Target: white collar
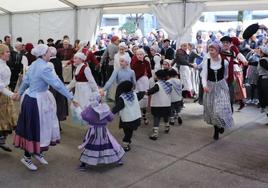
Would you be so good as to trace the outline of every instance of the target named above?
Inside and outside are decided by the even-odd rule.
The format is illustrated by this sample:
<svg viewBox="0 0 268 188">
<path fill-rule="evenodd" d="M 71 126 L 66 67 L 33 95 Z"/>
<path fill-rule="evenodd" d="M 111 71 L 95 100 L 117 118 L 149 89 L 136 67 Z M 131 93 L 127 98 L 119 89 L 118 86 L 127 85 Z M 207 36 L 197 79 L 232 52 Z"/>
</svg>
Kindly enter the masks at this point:
<svg viewBox="0 0 268 188">
<path fill-rule="evenodd" d="M 6 62 L 4 60 L 0 59 L 0 64 L 6 64 Z"/>
</svg>

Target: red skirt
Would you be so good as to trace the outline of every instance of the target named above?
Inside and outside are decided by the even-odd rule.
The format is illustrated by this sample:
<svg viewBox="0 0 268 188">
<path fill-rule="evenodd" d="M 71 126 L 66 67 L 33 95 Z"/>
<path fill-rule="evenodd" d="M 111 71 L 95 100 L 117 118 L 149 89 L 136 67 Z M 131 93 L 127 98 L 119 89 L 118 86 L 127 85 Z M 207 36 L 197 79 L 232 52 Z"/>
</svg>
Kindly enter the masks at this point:
<svg viewBox="0 0 268 188">
<path fill-rule="evenodd" d="M 235 100 L 241 100 L 247 98 L 246 89 L 243 84 L 243 72 L 234 72 L 234 78 L 235 84 L 234 86 Z"/>
</svg>

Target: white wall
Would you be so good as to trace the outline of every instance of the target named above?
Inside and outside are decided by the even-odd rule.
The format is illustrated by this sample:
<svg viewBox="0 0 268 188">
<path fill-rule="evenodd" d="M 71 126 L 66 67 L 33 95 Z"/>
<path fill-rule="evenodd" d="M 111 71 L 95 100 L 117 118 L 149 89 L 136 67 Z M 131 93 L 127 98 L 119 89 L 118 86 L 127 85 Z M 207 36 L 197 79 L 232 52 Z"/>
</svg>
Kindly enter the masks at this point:
<svg viewBox="0 0 268 188">
<path fill-rule="evenodd" d="M 39 39 L 43 39 L 45 41 L 50 37 L 55 40 L 60 39 L 65 35 L 69 36 L 72 43 L 74 40 L 74 18 L 75 13 L 72 9 L 67 11 L 47 12 L 38 13 L 16 14 L 12 15 L 12 31 L 13 41 L 18 37 L 22 37 L 24 43 L 31 42 L 35 45 Z"/>
<path fill-rule="evenodd" d="M 3 41 L 5 35 L 9 34 L 9 16 L 7 15 L 1 15 L 0 18 L 0 39 Z"/>
</svg>

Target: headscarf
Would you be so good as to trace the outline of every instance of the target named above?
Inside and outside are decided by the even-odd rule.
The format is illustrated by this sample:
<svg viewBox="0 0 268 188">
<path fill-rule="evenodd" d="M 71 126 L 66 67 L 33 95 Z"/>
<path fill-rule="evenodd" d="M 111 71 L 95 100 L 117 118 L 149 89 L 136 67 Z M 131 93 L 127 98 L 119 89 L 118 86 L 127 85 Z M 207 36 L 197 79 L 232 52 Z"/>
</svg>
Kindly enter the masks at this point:
<svg viewBox="0 0 268 188">
<path fill-rule="evenodd" d="M 36 46 L 31 50 L 31 54 L 37 57 L 38 57 L 42 56 L 46 54 L 48 50 L 48 46 L 45 44 L 39 44 Z"/>
<path fill-rule="evenodd" d="M 85 61 L 87 57 L 86 56 L 85 54 L 81 52 L 77 52 L 74 56 L 75 57 L 77 57 L 83 60 L 84 61 Z"/>
</svg>

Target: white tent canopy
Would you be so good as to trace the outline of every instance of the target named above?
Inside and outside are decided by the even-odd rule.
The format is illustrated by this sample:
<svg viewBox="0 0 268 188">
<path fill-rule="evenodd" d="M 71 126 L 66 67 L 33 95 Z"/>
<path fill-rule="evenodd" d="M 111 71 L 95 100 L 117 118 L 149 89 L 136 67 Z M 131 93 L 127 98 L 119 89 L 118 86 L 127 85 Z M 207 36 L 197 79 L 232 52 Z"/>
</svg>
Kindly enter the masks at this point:
<svg viewBox="0 0 268 188">
<path fill-rule="evenodd" d="M 159 20 L 162 27 L 168 31 L 172 38 L 185 37 L 184 35 L 203 11 L 252 10 L 268 10 L 268 0 L 227 0 L 223 1 L 219 0 L 94 0 L 18 0 L 0 0 L 0 38 L 2 39 L 5 35 L 10 34 L 15 38 L 21 36 L 25 42 L 36 42 L 39 38 L 46 39 L 50 37 L 60 39 L 65 34 L 69 35 L 71 39 L 91 40 L 99 26 L 102 14 L 109 13 L 114 13 L 118 14 L 123 13 L 152 13 L 156 15 Z M 174 22 L 175 27 L 170 27 L 170 22 L 160 21 L 166 6 L 173 10 L 177 11 L 177 13 L 166 11 L 165 16 Z"/>
</svg>

